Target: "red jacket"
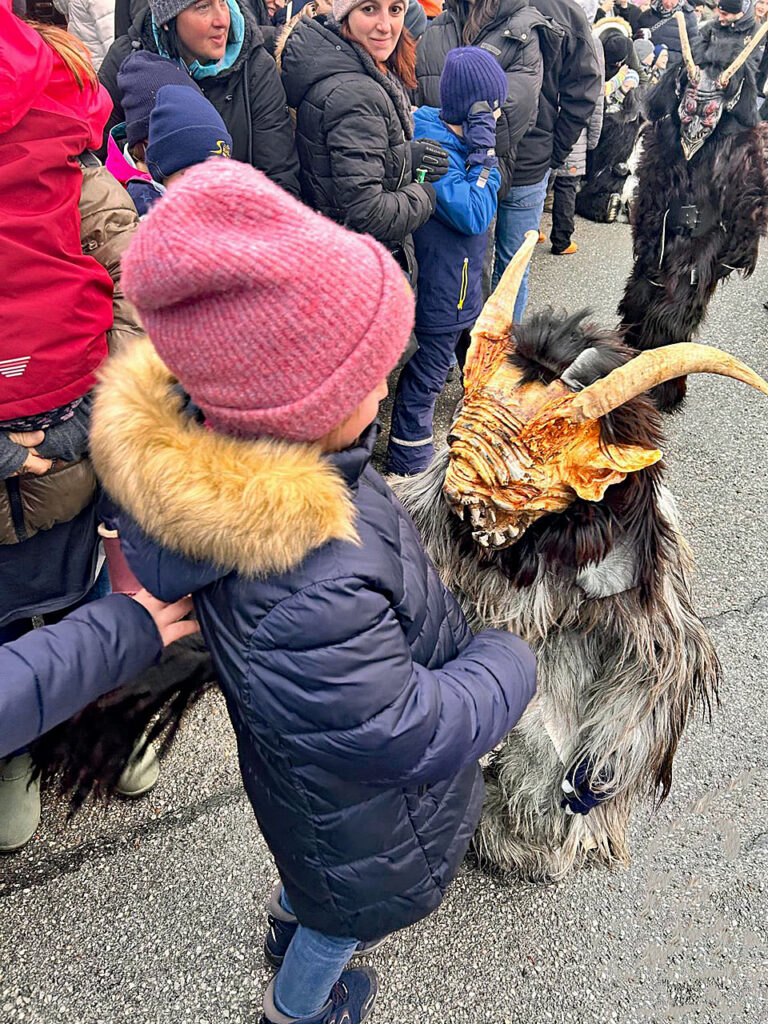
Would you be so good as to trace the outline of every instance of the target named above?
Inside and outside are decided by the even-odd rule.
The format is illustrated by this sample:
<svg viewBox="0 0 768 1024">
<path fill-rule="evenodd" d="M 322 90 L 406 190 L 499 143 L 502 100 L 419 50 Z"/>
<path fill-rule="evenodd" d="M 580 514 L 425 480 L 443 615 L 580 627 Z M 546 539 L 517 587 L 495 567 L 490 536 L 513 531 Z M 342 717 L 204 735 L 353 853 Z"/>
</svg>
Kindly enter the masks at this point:
<svg viewBox="0 0 768 1024">
<path fill-rule="evenodd" d="M 112 323 L 112 282 L 107 272 L 81 249 L 79 211 L 82 174 L 76 158 L 85 149 L 98 147 L 113 103 L 102 86 L 95 92 L 87 83 L 82 92 L 59 56 L 29 27 L 11 13 L 9 0 L 0 0 L 0 422 L 58 407 L 88 391 L 95 381 L 95 370 L 107 354 L 106 332 Z"/>
</svg>

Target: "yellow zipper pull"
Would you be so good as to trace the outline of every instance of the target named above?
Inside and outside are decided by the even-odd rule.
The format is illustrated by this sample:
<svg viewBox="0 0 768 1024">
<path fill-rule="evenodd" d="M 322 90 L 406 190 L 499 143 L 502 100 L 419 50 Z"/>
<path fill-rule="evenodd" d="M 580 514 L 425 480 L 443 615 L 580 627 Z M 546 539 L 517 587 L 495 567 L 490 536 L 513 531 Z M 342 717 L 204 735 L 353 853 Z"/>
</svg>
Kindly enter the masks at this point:
<svg viewBox="0 0 768 1024">
<path fill-rule="evenodd" d="M 461 285 L 459 301 L 457 308 L 462 311 L 468 286 L 468 257 L 465 257 L 463 263 L 461 278 Z"/>
</svg>

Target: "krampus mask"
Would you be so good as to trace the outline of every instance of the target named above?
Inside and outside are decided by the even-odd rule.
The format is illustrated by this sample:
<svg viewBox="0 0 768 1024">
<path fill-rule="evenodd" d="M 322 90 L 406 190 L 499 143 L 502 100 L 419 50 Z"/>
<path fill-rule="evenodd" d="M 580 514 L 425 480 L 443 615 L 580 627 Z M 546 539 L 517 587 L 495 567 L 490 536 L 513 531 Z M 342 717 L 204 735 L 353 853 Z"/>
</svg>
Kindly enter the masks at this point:
<svg viewBox="0 0 768 1024">
<path fill-rule="evenodd" d="M 675 14 L 678 24 L 683 56 L 678 83 L 678 92 L 681 96 L 678 112 L 680 123 L 680 138 L 685 159 L 689 161 L 715 130 L 724 112 L 731 112 L 740 100 L 745 82 L 744 75 L 735 80 L 736 72 L 740 70 L 768 32 L 767 22 L 755 34 L 736 58 L 725 68 L 712 60 L 717 51 L 711 55 L 707 52 L 708 60 L 700 66 L 695 63 L 687 35 L 684 16 L 680 11 Z"/>
<path fill-rule="evenodd" d="M 471 524 L 473 539 L 484 547 L 499 549 L 515 543 L 533 522 L 548 513 L 564 511 L 576 498 L 599 502 L 608 487 L 661 459 L 660 450 L 607 442 L 601 429 L 601 417 L 667 379 L 694 372 L 711 372 L 737 378 L 768 394 L 768 384 L 733 356 L 708 346 L 688 344 L 672 345 L 644 352 L 597 380 L 589 365 L 599 362 L 597 349 L 584 350 L 564 373 L 546 383 L 515 355 L 513 308 L 522 277 L 537 241 L 537 234 L 530 231 L 474 326 L 465 368 L 465 393 L 463 405 L 449 434 L 450 460 L 443 491 L 452 510 Z"/>
</svg>

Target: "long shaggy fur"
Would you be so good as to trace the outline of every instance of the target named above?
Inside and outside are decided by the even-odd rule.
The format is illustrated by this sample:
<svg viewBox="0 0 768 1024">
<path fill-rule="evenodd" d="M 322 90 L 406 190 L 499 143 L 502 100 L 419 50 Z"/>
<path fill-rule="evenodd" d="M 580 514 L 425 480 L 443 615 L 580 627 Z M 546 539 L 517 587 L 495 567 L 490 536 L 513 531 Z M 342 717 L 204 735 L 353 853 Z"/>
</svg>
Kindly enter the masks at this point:
<svg viewBox="0 0 768 1024">
<path fill-rule="evenodd" d="M 608 220 L 607 214 L 610 197 L 615 194 L 621 195 L 625 186 L 627 176 L 623 169 L 631 157 L 642 123 L 639 100 L 636 89 L 627 95 L 618 111 L 605 113 L 599 144 L 587 154 L 587 171 L 576 199 L 576 212 L 581 216 L 597 222 L 604 222 Z"/>
<path fill-rule="evenodd" d="M 591 858 L 606 864 L 628 861 L 625 829 L 633 804 L 652 795 L 662 800 L 670 790 L 674 754 L 685 723 L 696 704 L 708 708 L 717 691 L 720 669 L 716 653 L 690 602 L 691 555 L 679 531 L 671 498 L 662 488 L 660 464 L 631 475 L 625 483 L 608 489 L 601 503 L 574 502 L 565 512 L 542 517 L 512 548 L 491 552 L 474 544 L 464 523 L 451 512 L 441 493 L 450 453 L 440 452 L 424 474 L 395 482 L 395 489 L 419 528 L 427 549 L 447 586 L 457 595 L 473 628 L 496 627 L 520 634 L 537 654 L 538 695 L 486 767 L 487 800 L 473 846 L 481 863 L 533 879 L 556 879 Z M 532 374 L 537 337 L 542 343 L 540 371 L 544 380 L 580 347 L 605 346 L 605 364 L 626 358 L 626 349 L 608 334 L 570 320 L 571 343 L 549 349 L 542 342 L 556 331 L 556 321 L 549 313 L 515 329 L 516 361 L 528 360 Z M 658 443 L 658 417 L 646 399 L 636 399 L 602 421 L 605 439 L 616 437 L 641 445 Z M 586 759 L 593 767 L 593 785 L 611 796 L 587 817 L 568 817 L 560 806 L 564 771 Z"/>
<path fill-rule="evenodd" d="M 211 657 L 200 635 L 194 635 L 178 641 L 165 649 L 158 663 L 124 687 L 92 703 L 72 718 L 46 733 L 29 746 L 37 774 L 53 784 L 70 801 L 70 814 L 74 814 L 90 795 L 106 803 L 115 794 L 118 781 L 133 751 L 142 751 L 149 742 L 157 741 L 161 755 L 171 746 L 186 711 L 217 681 Z"/>
<path fill-rule="evenodd" d="M 725 110 L 713 134 L 689 161 L 685 160 L 680 142 L 680 123 L 678 113 L 683 66 L 668 71 L 650 95 L 648 111 L 651 122 L 644 131 L 644 145 L 637 172 L 638 190 L 631 211 L 635 262 L 618 309 L 625 341 L 639 350 L 692 340 L 705 318 L 707 307 L 718 283 L 735 271 L 746 278 L 756 267 L 759 239 L 768 231 L 768 174 L 764 152 L 766 127 L 756 126 L 756 92 L 753 72 L 749 64 L 730 82 L 725 97 L 731 97 L 741 85 L 741 97 L 731 113 Z M 664 231 L 665 212 L 676 203 L 715 209 L 714 225 L 700 237 Z M 697 63 L 714 71 L 722 70 L 741 49 L 740 42 L 713 34 L 707 48 L 695 54 Z M 670 411 L 679 405 L 686 392 L 685 378 L 679 378 L 655 388 L 652 396 L 661 410 Z"/>
</svg>

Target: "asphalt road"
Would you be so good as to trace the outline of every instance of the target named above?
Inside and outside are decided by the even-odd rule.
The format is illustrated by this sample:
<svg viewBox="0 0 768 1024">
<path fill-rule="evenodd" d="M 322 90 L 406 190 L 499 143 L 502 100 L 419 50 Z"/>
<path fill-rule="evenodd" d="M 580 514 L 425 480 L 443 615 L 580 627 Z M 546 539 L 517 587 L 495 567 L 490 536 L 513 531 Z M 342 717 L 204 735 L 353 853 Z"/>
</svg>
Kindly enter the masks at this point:
<svg viewBox="0 0 768 1024">
<path fill-rule="evenodd" d="M 437 915 L 395 936 L 372 958 L 383 986 L 372 1024 L 627 1024 L 659 1022 L 764 1024 L 768 1017 L 768 821 L 768 742 L 765 641 L 768 619 L 768 490 L 766 479 L 768 400 L 736 382 L 700 376 L 692 382 L 685 412 L 667 421 L 669 478 L 697 558 L 696 599 L 724 662 L 726 683 L 712 722 L 698 721 L 688 730 L 678 752 L 672 796 L 658 812 L 641 807 L 634 816 L 631 837 L 633 861 L 628 870 L 585 870 L 556 885 L 504 884 L 466 865 Z M 211 695 L 190 717 L 153 793 L 137 803 L 119 802 L 105 812 L 91 806 L 66 827 L 62 808 L 46 797 L 39 833 L 23 852 L 0 861 L 0 1022 L 47 1024 L 256 1024 L 268 971 L 262 959 L 263 903 L 276 875 L 240 787 L 233 739 L 222 700 Z M 579 255 L 556 258 L 540 245 L 533 269 L 532 309 L 547 303 L 573 310 L 586 305 L 609 325 L 629 266 L 629 228 L 578 223 Z M 731 350 L 768 378 L 767 264 L 765 255 L 752 281 L 730 283 L 715 297 L 702 340 Z M 443 432 L 458 395 L 454 386 L 440 403 L 437 428 Z"/>
</svg>

